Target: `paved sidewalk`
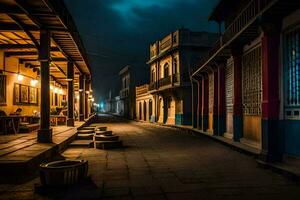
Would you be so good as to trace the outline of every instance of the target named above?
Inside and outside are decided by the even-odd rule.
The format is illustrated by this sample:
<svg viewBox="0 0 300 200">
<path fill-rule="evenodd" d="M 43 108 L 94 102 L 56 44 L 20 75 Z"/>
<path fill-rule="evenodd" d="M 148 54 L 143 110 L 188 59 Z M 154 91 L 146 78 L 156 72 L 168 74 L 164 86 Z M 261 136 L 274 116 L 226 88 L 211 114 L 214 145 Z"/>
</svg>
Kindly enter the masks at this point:
<svg viewBox="0 0 300 200">
<path fill-rule="evenodd" d="M 110 119 L 108 127 L 116 133 L 120 135 L 125 144 L 125 148 L 113 150 L 102 150 L 83 148 L 69 148 L 63 154 L 66 158 L 75 159 L 87 159 L 89 163 L 90 182 L 83 186 L 50 195 L 46 197 L 33 194 L 33 184 L 39 182 L 38 178 L 23 185 L 0 185 L 0 199 L 30 199 L 50 199 L 54 198 L 61 199 L 150 199 L 155 200 L 163 199 L 176 200 L 200 199 L 207 200 L 213 199 L 232 200 L 248 199 L 254 200 L 282 199 L 293 200 L 300 199 L 300 184 L 270 171 L 259 168 L 254 158 L 235 151 L 202 135 L 196 137 L 185 133 L 177 129 L 134 122 L 118 122 Z"/>
<path fill-rule="evenodd" d="M 84 122 L 78 122 L 75 127 L 59 126 L 53 128 L 53 143 L 45 144 L 37 142 L 37 132 L 28 133 L 12 135 L 0 136 L 0 175 L 2 178 L 0 182 L 1 183 L 9 181 L 19 181 L 26 176 L 35 173 L 38 165 L 44 160 L 48 159 L 62 150 L 66 145 L 72 141 L 75 136 L 77 131 L 77 127 L 81 126 Z"/>
</svg>

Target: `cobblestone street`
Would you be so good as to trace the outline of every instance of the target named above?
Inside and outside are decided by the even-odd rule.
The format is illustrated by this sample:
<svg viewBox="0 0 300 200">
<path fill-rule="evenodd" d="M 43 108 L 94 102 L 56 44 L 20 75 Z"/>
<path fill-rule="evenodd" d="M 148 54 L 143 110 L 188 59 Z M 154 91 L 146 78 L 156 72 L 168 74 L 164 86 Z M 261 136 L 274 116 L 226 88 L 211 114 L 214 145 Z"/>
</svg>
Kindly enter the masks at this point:
<svg viewBox="0 0 300 200">
<path fill-rule="evenodd" d="M 254 158 L 235 151 L 204 136 L 194 136 L 181 132 L 177 129 L 135 122 L 115 121 L 110 119 L 110 123 L 104 123 L 109 129 L 120 135 L 125 147 L 121 149 L 111 150 L 101 150 L 89 148 L 69 148 L 62 155 L 69 159 L 87 159 L 89 163 L 89 173 L 91 177 L 91 181 L 85 185 L 45 197 L 33 194 L 33 184 L 39 182 L 38 178 L 26 184 L 17 186 L 7 185 L 1 185 L 0 199 L 37 199 L 55 198 L 60 199 L 154 199 L 180 199 L 184 200 L 193 199 L 201 199 L 205 200 L 220 199 L 232 200 L 237 199 L 300 199 L 300 188 L 299 184 L 269 170 L 259 168 Z"/>
</svg>

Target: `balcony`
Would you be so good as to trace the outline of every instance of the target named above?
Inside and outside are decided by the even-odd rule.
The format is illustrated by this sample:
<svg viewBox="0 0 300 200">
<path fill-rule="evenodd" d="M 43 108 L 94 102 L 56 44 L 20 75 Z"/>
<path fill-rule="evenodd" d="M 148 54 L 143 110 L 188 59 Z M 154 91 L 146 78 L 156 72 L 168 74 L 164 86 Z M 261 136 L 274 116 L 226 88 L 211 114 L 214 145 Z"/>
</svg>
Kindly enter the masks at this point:
<svg viewBox="0 0 300 200">
<path fill-rule="evenodd" d="M 136 96 L 143 95 L 141 94 L 146 94 L 147 93 L 149 89 L 149 85 L 147 84 L 137 87 L 136 88 Z"/>
<path fill-rule="evenodd" d="M 170 85 L 172 82 L 172 76 L 168 76 L 159 80 L 159 87 L 164 87 L 162 86 Z"/>
<path fill-rule="evenodd" d="M 275 3 L 279 0 L 252 0 L 242 11 L 226 29 L 223 35 L 222 39 L 222 43 L 225 44 L 229 42 L 236 37 L 239 33 L 243 31 L 251 24 L 256 20 L 256 18 L 268 9 Z"/>
<path fill-rule="evenodd" d="M 149 84 L 149 91 L 156 90 L 157 88 L 157 82 L 153 82 Z"/>
<path fill-rule="evenodd" d="M 203 59 L 202 60 L 199 65 L 200 69 L 196 69 L 196 71 L 192 74 L 194 75 L 201 69 L 209 63 L 214 57 L 220 54 L 228 54 L 228 51 L 222 51 L 228 46 L 237 38 L 244 32 L 246 32 L 249 27 L 257 20 L 257 17 L 264 13 L 267 10 L 279 0 L 251 0 L 245 7 L 241 12 L 225 30 L 223 34 L 216 42 L 213 46 L 208 55 Z M 251 35 L 251 36 L 257 32 L 249 31 L 250 32 L 246 34 L 246 37 Z"/>
<path fill-rule="evenodd" d="M 129 95 L 129 88 L 123 88 L 122 90 L 121 88 L 120 95 L 121 100 L 123 98 L 127 98 Z"/>
</svg>

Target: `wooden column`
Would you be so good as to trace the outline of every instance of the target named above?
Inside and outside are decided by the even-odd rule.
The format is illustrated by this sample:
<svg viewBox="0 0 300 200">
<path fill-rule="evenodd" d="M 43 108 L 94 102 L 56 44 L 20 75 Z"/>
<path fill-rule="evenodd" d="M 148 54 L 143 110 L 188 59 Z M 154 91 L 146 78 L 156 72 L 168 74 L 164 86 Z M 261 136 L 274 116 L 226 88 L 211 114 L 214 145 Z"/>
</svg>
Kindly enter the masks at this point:
<svg viewBox="0 0 300 200">
<path fill-rule="evenodd" d="M 67 126 L 74 126 L 74 66 L 73 62 L 70 62 L 70 60 L 67 64 L 67 79 L 69 79 L 68 82 L 68 102 L 67 100 L 68 108 L 68 113 Z"/>
<path fill-rule="evenodd" d="M 50 127 L 50 40 L 50 32 L 47 30 L 40 30 L 40 40 L 39 55 L 39 59 L 41 66 L 41 93 L 40 112 L 41 116 L 40 123 L 40 129 L 38 130 L 38 134 L 37 141 L 41 143 L 51 143 L 52 141 L 52 130 Z"/>
<path fill-rule="evenodd" d="M 242 50 L 241 48 L 233 47 L 232 49 L 233 63 L 234 61 L 233 72 L 234 76 L 233 85 L 234 92 L 233 99 L 233 135 L 234 141 L 240 141 L 240 139 L 243 135 L 243 122 L 242 101 Z"/>
<path fill-rule="evenodd" d="M 263 88 L 262 95 L 263 102 L 262 103 L 262 153 L 265 159 L 270 162 L 281 161 L 283 153 L 283 143 L 280 135 L 279 118 L 280 103 L 279 90 L 279 72 L 280 60 L 279 62 L 280 54 L 280 41 L 281 25 L 278 25 L 275 23 L 262 24 L 264 32 L 261 43 L 262 43 L 262 84 Z"/>
<path fill-rule="evenodd" d="M 218 69 L 217 69 L 213 72 L 214 80 L 214 90 L 213 107 L 213 133 L 214 135 L 218 135 L 218 122 L 219 124 L 218 119 L 218 93 L 219 95 L 218 90 Z"/>
<path fill-rule="evenodd" d="M 89 101 L 88 103 L 89 99 L 89 81 L 85 76 L 85 80 L 84 83 L 85 81 L 84 87 L 85 85 L 84 90 L 84 97 L 85 105 L 84 114 L 84 118 L 87 119 L 89 114 Z"/>
<path fill-rule="evenodd" d="M 84 121 L 85 105 L 85 90 L 84 92 L 85 84 L 85 79 L 84 75 L 80 75 L 79 78 L 79 121 Z"/>
<path fill-rule="evenodd" d="M 208 76 L 206 75 L 204 75 L 202 81 L 202 129 L 203 131 L 207 131 L 208 127 L 208 104 L 209 96 L 208 98 L 209 83 Z"/>
<path fill-rule="evenodd" d="M 225 100 L 226 96 L 225 81 L 225 64 L 223 63 L 221 63 L 218 68 L 218 131 L 218 135 L 223 136 L 223 135 L 226 131 L 226 111 Z"/>
</svg>

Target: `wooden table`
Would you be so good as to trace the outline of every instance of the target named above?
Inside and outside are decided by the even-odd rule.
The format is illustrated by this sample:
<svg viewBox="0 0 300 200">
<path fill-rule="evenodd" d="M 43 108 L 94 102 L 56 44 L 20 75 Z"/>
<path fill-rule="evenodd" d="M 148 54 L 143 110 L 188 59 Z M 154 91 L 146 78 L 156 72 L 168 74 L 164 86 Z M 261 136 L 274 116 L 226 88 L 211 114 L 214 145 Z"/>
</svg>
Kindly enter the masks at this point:
<svg viewBox="0 0 300 200">
<path fill-rule="evenodd" d="M 19 128 L 20 120 L 22 116 L 16 115 L 12 115 L 8 116 L 0 116 L 0 121 L 2 129 L 3 127 L 2 133 L 6 134 L 8 133 L 8 129 L 11 123 L 11 127 L 13 130 L 14 134 L 18 133 L 19 132 Z"/>
<path fill-rule="evenodd" d="M 66 125 L 66 116 L 56 115 L 50 115 L 51 125 L 55 126 L 60 125 Z M 61 123 L 62 122 L 64 123 Z"/>
</svg>

